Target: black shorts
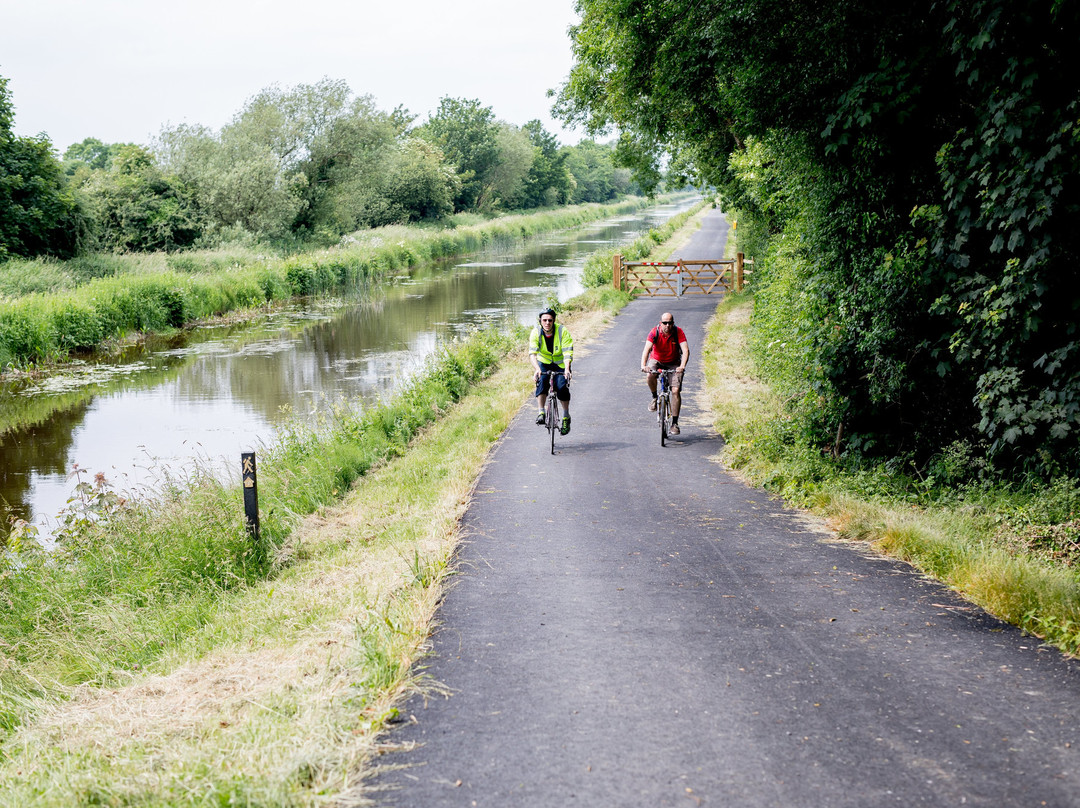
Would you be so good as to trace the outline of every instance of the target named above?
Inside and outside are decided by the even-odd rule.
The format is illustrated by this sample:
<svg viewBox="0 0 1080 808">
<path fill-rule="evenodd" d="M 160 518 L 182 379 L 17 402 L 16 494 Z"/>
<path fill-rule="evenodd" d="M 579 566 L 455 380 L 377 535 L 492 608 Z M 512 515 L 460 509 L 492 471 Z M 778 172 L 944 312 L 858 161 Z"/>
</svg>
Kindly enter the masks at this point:
<svg viewBox="0 0 1080 808">
<path fill-rule="evenodd" d="M 558 365 L 554 364 L 540 363 L 541 371 L 540 379 L 537 382 L 535 390 L 535 396 L 539 396 L 548 392 L 549 386 L 549 376 L 552 371 L 557 372 L 555 379 L 556 396 L 558 400 L 566 402 L 570 400 L 570 392 L 567 380 L 563 374 L 564 369 Z"/>
</svg>

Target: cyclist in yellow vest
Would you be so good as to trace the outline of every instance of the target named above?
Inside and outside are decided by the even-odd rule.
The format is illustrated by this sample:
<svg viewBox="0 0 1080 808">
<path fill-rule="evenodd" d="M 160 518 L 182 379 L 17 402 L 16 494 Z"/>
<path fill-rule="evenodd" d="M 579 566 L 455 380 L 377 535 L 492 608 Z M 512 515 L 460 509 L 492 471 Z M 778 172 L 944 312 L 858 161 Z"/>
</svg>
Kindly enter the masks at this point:
<svg viewBox="0 0 1080 808">
<path fill-rule="evenodd" d="M 562 326 L 555 324 L 556 314 L 550 307 L 539 313 L 539 327 L 534 327 L 530 333 L 529 358 L 534 370 L 534 378 L 536 382 L 535 395 L 538 401 L 539 411 L 535 421 L 539 425 L 545 425 L 544 409 L 546 405 L 550 373 L 556 372 L 555 381 L 556 395 L 563 414 L 559 431 L 563 436 L 570 432 L 570 419 L 569 405 L 571 396 L 568 384 L 570 380 L 573 354 L 573 341 L 569 331 Z"/>
</svg>

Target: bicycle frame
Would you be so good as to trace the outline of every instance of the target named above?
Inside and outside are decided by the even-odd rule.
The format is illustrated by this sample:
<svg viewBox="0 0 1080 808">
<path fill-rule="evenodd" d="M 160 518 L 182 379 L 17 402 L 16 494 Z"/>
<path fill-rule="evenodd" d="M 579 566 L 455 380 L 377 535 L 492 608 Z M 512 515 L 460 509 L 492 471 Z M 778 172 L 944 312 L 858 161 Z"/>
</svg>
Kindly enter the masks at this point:
<svg viewBox="0 0 1080 808">
<path fill-rule="evenodd" d="M 549 375 L 547 398 L 545 406 L 545 424 L 549 434 L 551 455 L 555 454 L 555 436 L 560 430 L 559 424 L 560 420 L 558 415 L 559 411 L 556 394 L 556 376 L 565 376 L 565 372 L 555 371 L 545 372 Z"/>
</svg>

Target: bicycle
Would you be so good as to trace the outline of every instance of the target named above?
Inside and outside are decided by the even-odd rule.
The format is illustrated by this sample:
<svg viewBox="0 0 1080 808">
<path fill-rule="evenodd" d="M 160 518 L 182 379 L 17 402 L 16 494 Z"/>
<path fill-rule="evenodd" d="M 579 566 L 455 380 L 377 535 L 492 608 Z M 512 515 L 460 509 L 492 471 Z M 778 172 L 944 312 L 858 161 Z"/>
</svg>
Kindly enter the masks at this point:
<svg viewBox="0 0 1080 808">
<path fill-rule="evenodd" d="M 657 420 L 660 431 L 660 440 L 662 448 L 666 444 L 672 420 L 670 398 L 672 369 L 657 369 Z"/>
<path fill-rule="evenodd" d="M 544 411 L 545 417 L 544 423 L 549 434 L 551 454 L 555 454 L 555 434 L 560 433 L 561 421 L 558 415 L 559 411 L 556 394 L 556 376 L 565 376 L 565 372 L 554 371 L 546 372 L 548 376 L 548 393 Z"/>
</svg>

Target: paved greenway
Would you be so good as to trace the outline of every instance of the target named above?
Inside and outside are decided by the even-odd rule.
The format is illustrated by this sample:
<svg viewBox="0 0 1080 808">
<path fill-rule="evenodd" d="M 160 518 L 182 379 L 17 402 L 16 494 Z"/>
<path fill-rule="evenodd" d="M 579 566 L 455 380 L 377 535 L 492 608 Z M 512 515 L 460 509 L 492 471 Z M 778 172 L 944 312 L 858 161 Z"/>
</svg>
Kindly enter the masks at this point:
<svg viewBox="0 0 1080 808">
<path fill-rule="evenodd" d="M 636 300 L 575 363 L 573 428 L 552 457 L 530 406 L 523 408 L 493 453 L 468 512 L 455 581 L 442 606 L 428 673 L 452 694 L 409 701 L 388 740 L 409 749 L 382 756 L 376 804 L 401 808 L 597 806 L 1080 806 L 1080 664 L 1001 623 L 900 563 L 868 555 L 861 547 L 834 541 L 763 492 L 739 482 L 713 459 L 723 444 L 694 404 L 701 385 L 700 348 L 715 298 Z M 681 435 L 662 450 L 638 366 L 645 335 L 664 309 L 672 309 L 693 347 Z M 715 213 L 680 255 L 712 258 L 721 252 L 727 224 Z"/>
</svg>

